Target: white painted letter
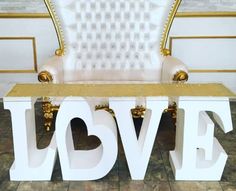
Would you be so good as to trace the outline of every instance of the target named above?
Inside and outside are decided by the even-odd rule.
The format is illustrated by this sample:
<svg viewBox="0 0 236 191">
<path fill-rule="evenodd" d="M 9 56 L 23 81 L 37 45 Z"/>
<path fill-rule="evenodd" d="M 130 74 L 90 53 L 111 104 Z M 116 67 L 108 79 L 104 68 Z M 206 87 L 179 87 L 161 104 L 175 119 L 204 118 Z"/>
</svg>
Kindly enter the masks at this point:
<svg viewBox="0 0 236 191">
<path fill-rule="evenodd" d="M 15 160 L 13 164 L 10 169 L 10 179 L 16 181 L 37 181 L 50 180 L 55 162 L 56 154 L 56 146 L 54 134 L 50 144 L 47 148 L 39 150 L 36 145 L 35 119 L 34 110 L 34 106 L 35 100 L 33 100 L 29 97 L 24 98 L 6 97 L 4 100 L 4 108 L 9 109 L 11 113 L 14 150 Z"/>
<path fill-rule="evenodd" d="M 170 152 L 170 162 L 175 175 L 175 180 L 220 180 L 227 160 L 227 155 L 218 141 L 214 136 L 214 124 L 205 112 L 206 111 L 210 111 L 214 112 L 216 117 L 225 133 L 232 130 L 232 123 L 229 102 L 228 98 L 196 97 L 180 97 L 178 105 L 177 121 L 176 144 L 175 150 Z"/>
<path fill-rule="evenodd" d="M 117 140 L 117 131 L 115 121 L 111 115 L 107 112 L 103 110 L 97 111 L 91 111 L 89 106 L 85 99 L 78 97 L 72 98 L 65 98 L 60 107 L 60 109 L 57 115 L 56 124 L 56 137 L 62 171 L 63 180 L 93 180 L 101 178 L 107 174 L 111 169 L 115 163 L 117 156 L 118 151 Z M 80 118 L 84 121 L 87 126 L 88 132 L 88 136 L 93 135 L 97 136 L 101 141 L 101 145 L 96 148 L 92 150 L 75 150 L 73 143 L 70 122 L 74 118 Z"/>
<path fill-rule="evenodd" d="M 146 98 L 146 107 L 147 109 L 143 121 L 140 133 L 138 138 L 137 138 L 133 121 L 131 113 L 131 109 L 135 107 L 135 98 L 111 98 L 109 101 L 110 108 L 114 110 L 117 121 L 120 134 L 128 164 L 128 165 L 132 179 L 140 180 L 144 179 L 149 160 L 158 128 L 159 123 L 161 116 L 163 112 L 168 106 L 168 98 L 164 97 L 155 97 L 151 98 Z"/>
</svg>

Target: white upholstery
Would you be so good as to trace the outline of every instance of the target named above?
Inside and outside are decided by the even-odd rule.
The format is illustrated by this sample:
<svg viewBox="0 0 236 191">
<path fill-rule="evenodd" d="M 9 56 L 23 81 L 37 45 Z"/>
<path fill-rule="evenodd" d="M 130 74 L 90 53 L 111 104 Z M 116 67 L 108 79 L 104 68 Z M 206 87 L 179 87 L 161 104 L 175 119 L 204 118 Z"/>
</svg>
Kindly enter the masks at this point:
<svg viewBox="0 0 236 191">
<path fill-rule="evenodd" d="M 188 69 L 187 68 L 184 64 L 183 62 L 176 58 L 171 56 L 167 56 L 163 61 L 162 70 L 162 82 L 167 83 L 169 83 L 173 81 L 173 77 L 177 72 L 182 71 L 186 71 L 184 72 L 188 73 Z"/>
<path fill-rule="evenodd" d="M 108 83 L 112 81 L 112 79 L 115 79 L 114 76 L 119 76 L 122 80 L 128 73 L 128 72 L 124 71 L 120 72 L 119 70 L 106 70 L 106 74 L 105 75 L 103 70 L 98 70 L 100 71 L 93 72 L 89 70 L 79 70 L 75 72 L 78 76 L 79 80 L 75 81 L 78 82 L 84 82 L 92 80 L 99 82 L 100 81 L 107 81 Z M 184 71 L 188 74 L 188 70 L 186 66 L 183 62 L 178 59 L 171 56 L 168 56 L 163 58 L 162 65 L 162 69 L 161 82 L 168 83 L 172 82 L 173 76 L 179 71 Z M 64 83 L 63 57 L 58 56 L 54 56 L 47 60 L 46 62 L 40 69 L 40 71 L 48 71 L 51 73 L 53 80 L 54 83 Z M 141 81 L 136 79 L 145 79 L 145 75 L 149 76 L 150 81 L 155 81 L 157 75 L 155 70 L 146 70 L 141 73 L 137 73 L 139 72 L 132 70 L 134 71 L 129 71 L 129 76 L 129 81 L 122 81 L 124 82 L 128 82 L 133 80 L 134 81 L 139 82 Z M 71 81 L 67 81 L 67 83 L 75 83 L 74 79 Z M 121 80 L 116 80 L 116 81 L 120 81 Z"/>
<path fill-rule="evenodd" d="M 56 83 L 62 83 L 64 82 L 63 67 L 63 57 L 58 56 L 54 56 L 52 57 L 44 63 L 40 69 L 40 71 L 46 71 L 50 72 L 51 76 L 52 74 L 53 82 Z"/>
<path fill-rule="evenodd" d="M 173 72 L 179 70 L 185 70 L 183 64 L 170 58 L 163 57 L 160 53 L 160 44 L 165 24 L 170 11 L 175 0 L 51 0 L 54 9 L 59 20 L 64 35 L 66 51 L 64 56 L 60 59 L 54 58 L 40 69 L 40 71 L 45 70 L 49 71 L 53 76 L 53 83 L 63 83 L 83 81 L 135 81 L 158 82 L 165 81 L 169 82 L 172 77 Z M 163 66 L 163 60 L 167 67 Z M 57 60 L 61 64 L 56 64 Z"/>
<path fill-rule="evenodd" d="M 61 23 L 66 44 L 66 52 L 63 58 L 64 82 L 75 81 L 99 80 L 110 81 L 154 81 L 158 82 L 161 80 L 162 60 L 159 47 L 165 23 L 167 19 L 174 0 L 84 0 L 52 0 L 53 5 Z"/>
</svg>

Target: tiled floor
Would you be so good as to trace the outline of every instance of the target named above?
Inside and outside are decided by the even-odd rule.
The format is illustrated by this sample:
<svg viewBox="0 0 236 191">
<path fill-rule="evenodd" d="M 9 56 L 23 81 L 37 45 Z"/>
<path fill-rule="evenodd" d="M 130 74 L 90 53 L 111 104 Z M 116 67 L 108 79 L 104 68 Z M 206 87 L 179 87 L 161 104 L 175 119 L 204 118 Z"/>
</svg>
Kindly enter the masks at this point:
<svg viewBox="0 0 236 191">
<path fill-rule="evenodd" d="M 168 159 L 168 151 L 174 149 L 175 130 L 170 122 L 161 124 L 158 133 L 153 150 L 144 181 L 132 181 L 128 169 L 122 145 L 119 139 L 119 154 L 115 165 L 109 174 L 101 180 L 93 181 L 74 182 L 62 181 L 59 161 L 57 160 L 52 177 L 52 181 L 48 182 L 13 182 L 9 181 L 9 169 L 14 159 L 13 155 L 12 140 L 10 115 L 8 111 L 4 111 L 1 103 L 0 106 L 0 191 L 26 191 L 30 190 L 39 191 L 53 190 L 58 191 L 87 191 L 96 190 L 100 191 L 111 190 L 133 190 L 137 191 L 145 190 L 168 191 L 231 191 L 236 190 L 236 132 L 235 130 L 225 135 L 219 128 L 215 128 L 215 134 L 226 151 L 229 156 L 222 178 L 221 182 L 191 182 L 175 181 Z M 94 137 L 86 137 L 86 128 L 76 128 L 75 126 L 79 124 L 78 121 L 73 121 L 73 126 L 74 143 L 76 148 L 80 148 L 93 147 L 100 142 Z M 37 137 L 38 147 L 41 148 L 45 147 L 48 143 L 53 132 L 45 132 L 42 127 L 43 122 L 40 108 L 37 106 L 36 112 L 37 130 Z M 236 103 L 232 103 L 231 108 L 234 126 L 234 130 L 236 128 Z M 79 134 L 80 139 L 77 138 Z"/>
</svg>

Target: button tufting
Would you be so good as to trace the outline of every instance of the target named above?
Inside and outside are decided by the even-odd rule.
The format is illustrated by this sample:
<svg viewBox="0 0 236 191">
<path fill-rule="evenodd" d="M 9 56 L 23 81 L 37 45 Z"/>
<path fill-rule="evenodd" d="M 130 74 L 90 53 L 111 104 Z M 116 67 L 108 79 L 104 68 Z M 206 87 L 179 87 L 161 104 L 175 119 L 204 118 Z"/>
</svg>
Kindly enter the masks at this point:
<svg viewBox="0 0 236 191">
<path fill-rule="evenodd" d="M 92 23 L 91 26 L 92 30 L 96 30 L 97 26 L 95 23 Z"/>
<path fill-rule="evenodd" d="M 100 4 L 100 8 L 103 9 L 107 8 L 106 7 L 106 3 L 105 2 L 101 2 Z"/>
<path fill-rule="evenodd" d="M 111 19 L 111 15 L 108 11 L 105 15 L 105 17 L 108 21 L 109 20 Z"/>
<path fill-rule="evenodd" d="M 115 69 L 123 68 L 127 69 L 132 68 L 144 68 L 151 65 L 145 63 L 150 63 L 150 55 L 146 52 L 152 51 L 156 46 L 157 39 L 162 34 L 157 31 L 161 28 L 156 23 L 152 22 L 153 14 L 156 18 L 155 14 L 160 14 L 158 1 L 146 0 L 81 0 L 75 4 L 73 1 L 67 10 L 72 11 L 77 11 L 75 15 L 76 22 L 71 22 L 67 25 L 68 33 L 75 32 L 76 40 L 70 42 L 69 46 L 73 48 L 77 52 L 76 57 L 78 60 L 78 66 L 84 68 L 111 68 Z M 76 45 L 72 43 L 76 41 Z M 84 63 L 80 63 L 82 59 Z"/>
<path fill-rule="evenodd" d="M 135 20 L 139 20 L 141 17 L 140 13 L 139 12 L 135 12 L 134 14 L 135 16 Z"/>
<path fill-rule="evenodd" d="M 84 63 L 82 63 L 82 68 L 85 69 L 86 68 L 86 64 Z"/>
<path fill-rule="evenodd" d="M 95 10 L 96 8 L 96 3 L 91 3 L 90 5 L 91 9 Z"/>
<path fill-rule="evenodd" d="M 110 6 L 111 9 L 115 9 L 116 7 L 116 6 L 115 2 L 111 2 L 110 5 Z"/>
<path fill-rule="evenodd" d="M 121 2 L 120 5 L 120 9 L 122 9 L 120 10 L 125 9 L 126 6 L 124 2 Z"/>
<path fill-rule="evenodd" d="M 144 18 L 145 20 L 149 20 L 150 18 L 150 14 L 148 13 L 144 13 Z"/>
<path fill-rule="evenodd" d="M 86 3 L 80 3 L 80 6 L 81 10 L 87 9 L 86 8 Z"/>
<path fill-rule="evenodd" d="M 144 49 L 144 43 L 139 43 L 139 47 L 138 45 L 139 49 L 139 50 L 143 51 Z"/>
<path fill-rule="evenodd" d="M 100 13 L 96 13 L 95 17 L 97 21 L 98 20 L 101 20 L 101 14 Z"/>
</svg>

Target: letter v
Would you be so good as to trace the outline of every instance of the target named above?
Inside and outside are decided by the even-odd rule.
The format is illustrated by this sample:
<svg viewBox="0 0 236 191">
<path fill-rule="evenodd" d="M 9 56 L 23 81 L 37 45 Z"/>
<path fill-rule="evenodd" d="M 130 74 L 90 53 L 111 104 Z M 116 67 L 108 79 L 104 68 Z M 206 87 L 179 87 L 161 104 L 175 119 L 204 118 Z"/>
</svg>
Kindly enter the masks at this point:
<svg viewBox="0 0 236 191">
<path fill-rule="evenodd" d="M 135 97 L 129 98 L 109 98 L 109 106 L 115 113 L 116 118 L 122 142 L 127 160 L 131 176 L 133 180 L 143 180 L 145 175 L 151 153 L 156 135 L 158 128 L 159 122 L 164 109 L 168 107 L 168 97 L 146 97 L 146 106 L 147 110 L 146 110 L 141 129 L 140 133 L 138 138 L 137 138 L 133 121 L 131 113 L 131 109 L 135 107 Z"/>
</svg>

